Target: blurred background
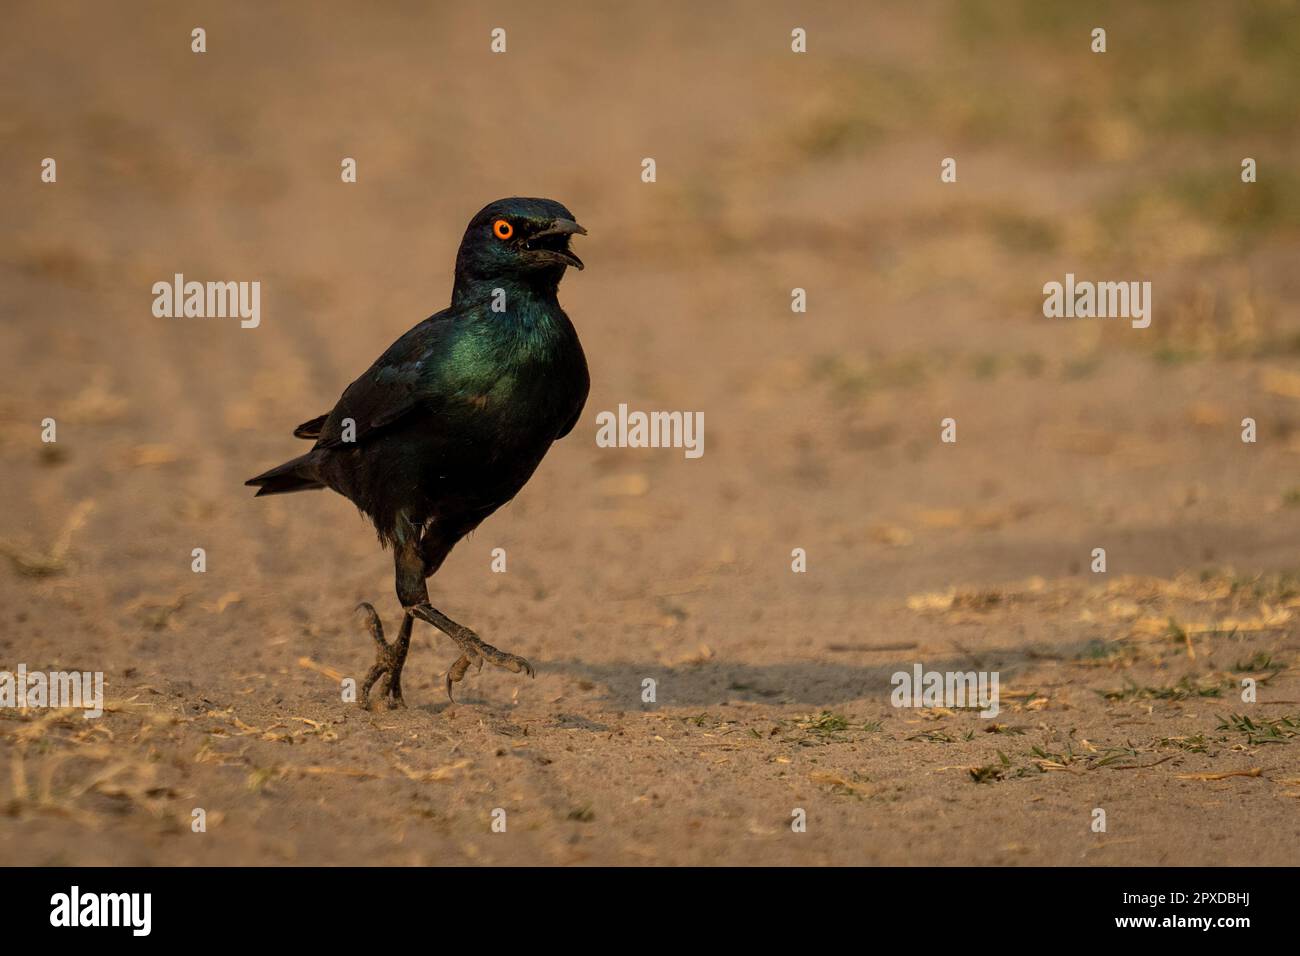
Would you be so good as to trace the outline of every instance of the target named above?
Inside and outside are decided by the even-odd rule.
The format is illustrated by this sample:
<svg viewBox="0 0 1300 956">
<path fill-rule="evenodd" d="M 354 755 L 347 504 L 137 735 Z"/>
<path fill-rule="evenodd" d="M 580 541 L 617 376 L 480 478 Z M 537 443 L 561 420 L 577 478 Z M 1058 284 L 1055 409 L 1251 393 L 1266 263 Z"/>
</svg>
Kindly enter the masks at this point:
<svg viewBox="0 0 1300 956">
<path fill-rule="evenodd" d="M 730 698 L 781 720 L 826 707 L 887 708 L 887 674 L 898 661 L 960 659 L 973 647 L 1012 674 L 1030 644 L 1059 642 L 1067 660 L 1093 643 L 1158 632 L 1187 606 L 1271 624 L 1264 653 L 1286 648 L 1300 504 L 1300 182 L 1296 112 L 1300 75 L 1300 7 L 1290 2 L 910 2 L 596 5 L 591 4 L 11 3 L 0 43 L 0 162 L 5 184 L 0 241 L 0 467 L 8 506 L 0 514 L 0 663 L 104 669 L 114 698 L 155 709 L 113 738 L 14 724 L 7 746 L 29 762 L 8 826 L 59 859 L 83 821 L 79 852 L 146 862 L 187 859 L 156 821 L 186 819 L 193 792 L 230 787 L 225 861 L 334 861 L 336 843 L 267 840 L 254 822 L 286 813 L 318 778 L 281 772 L 286 757 L 234 757 L 199 717 L 228 710 L 260 729 L 333 699 L 328 679 L 368 665 L 371 652 L 348 611 L 365 598 L 395 622 L 390 563 L 348 501 L 328 494 L 250 501 L 242 480 L 299 452 L 291 428 L 319 413 L 398 335 L 448 302 L 454 253 L 469 216 L 495 197 L 535 194 L 563 201 L 590 231 L 560 297 L 584 340 L 594 384 L 583 424 L 555 448 L 523 494 L 461 545 L 431 586 L 435 605 L 543 669 L 536 686 L 486 672 L 476 684 L 487 712 L 511 698 L 544 738 L 556 707 L 604 726 L 611 708 L 636 708 L 640 674 L 670 669 L 666 703 L 694 712 Z M 596 448 L 594 415 L 618 406 L 705 412 L 706 454 Z M 1065 276 L 1153 283 L 1154 322 L 1044 319 L 1042 285 Z M 262 281 L 261 324 L 153 317 L 151 285 L 177 273 L 194 280 Z M 104 783 L 82 765 L 58 762 L 37 787 L 38 740 L 106 767 L 145 758 L 177 767 Z M 440 670 L 455 656 L 444 641 L 407 669 L 406 698 L 441 709 Z M 430 827 L 437 849 L 384 843 L 396 861 L 471 852 L 451 836 L 460 792 Z M 342 792 L 330 796 L 340 816 L 296 824 L 343 843 L 355 818 Z M 665 860 L 734 851 L 646 837 Z M 1092 548 L 1107 547 L 1112 591 L 1089 591 Z M 624 860 L 626 838 L 611 830 L 590 859 Z M 262 770 L 288 799 L 246 804 Z M 808 841 L 824 861 L 862 860 L 835 842 Z M 535 860 L 563 860 L 571 849 L 538 836 Z M 1158 670 L 1185 648 L 1166 641 L 1144 663 Z M 844 655 L 867 638 L 908 653 Z M 593 763 L 573 777 L 606 786 L 609 769 Z M 510 574 L 488 573 L 494 547 L 508 550 Z M 958 444 L 938 443 L 944 417 L 958 419 Z M 58 420 L 58 444 L 39 443 L 42 418 Z M 809 574 L 789 573 L 794 547 L 807 549 Z M 1259 421 L 1258 445 L 1239 441 L 1245 416 Z M 507 54 L 488 51 L 492 28 L 507 29 Z M 358 183 L 340 182 L 342 158 L 357 159 Z M 44 157 L 57 159 L 57 185 L 39 181 Z M 191 573 L 192 548 L 207 549 L 208 573 Z M 1258 183 L 1241 183 L 1242 158 L 1258 161 Z M 807 30 L 807 54 L 790 52 L 792 28 Z M 943 158 L 957 159 L 957 183 L 940 183 Z M 357 739 L 345 760 L 389 745 Z M 190 52 L 193 27 L 206 29 L 207 53 Z M 791 313 L 793 288 L 807 290 L 807 314 Z M 1095 26 L 1107 29 L 1107 53 L 1090 52 Z M 900 749 L 894 774 L 925 763 Z M 895 847 L 900 860 L 926 859 L 915 843 Z M 657 183 L 640 181 L 644 157 L 656 159 Z M 552 798 L 560 821 L 582 799 Z"/>
</svg>

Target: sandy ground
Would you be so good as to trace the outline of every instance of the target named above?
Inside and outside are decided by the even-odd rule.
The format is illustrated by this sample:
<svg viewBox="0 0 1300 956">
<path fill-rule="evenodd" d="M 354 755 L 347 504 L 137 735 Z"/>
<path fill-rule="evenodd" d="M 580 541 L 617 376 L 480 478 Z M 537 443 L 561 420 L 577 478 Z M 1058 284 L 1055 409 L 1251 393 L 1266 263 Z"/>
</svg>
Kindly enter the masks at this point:
<svg viewBox="0 0 1300 956">
<path fill-rule="evenodd" d="M 590 5 L 203 5 L 11 4 L 0 44 L 0 163 L 6 183 L 0 239 L 0 669 L 104 671 L 109 712 L 96 721 L 66 711 L 0 710 L 0 861 L 27 864 L 1295 864 L 1300 862 L 1300 561 L 1300 344 L 1296 94 L 1300 38 L 1293 9 L 1207 3 L 1044 13 L 1038 3 L 837 5 L 619 8 Z M 351 608 L 369 599 L 396 625 L 391 563 L 351 504 L 325 492 L 254 501 L 241 481 L 304 448 L 291 437 L 403 330 L 444 305 L 463 223 L 487 200 L 516 193 L 561 199 L 591 231 L 561 296 L 584 341 L 594 380 L 586 415 L 515 500 L 459 546 L 430 586 L 435 605 L 537 666 L 536 681 L 485 669 L 448 705 L 441 684 L 455 648 L 421 625 L 404 678 L 408 710 L 370 713 L 340 700 L 339 679 L 364 675 L 373 651 Z M 1042 317 L 1041 286 L 1065 276 L 1154 282 L 1153 327 Z M 705 412 L 706 454 L 596 447 L 594 415 L 618 406 Z M 189 278 L 262 281 L 262 323 L 153 317 L 151 285 L 178 272 Z M 890 675 L 914 666 L 1001 674 L 1002 713 L 892 707 Z M 1087 50 L 1096 18 L 1109 28 L 1108 53 Z M 1241 157 L 1258 158 L 1260 183 L 1239 182 Z M 809 54 L 788 51 L 792 26 L 809 30 Z M 487 51 L 492 27 L 508 28 L 508 53 Z M 939 183 L 942 157 L 958 158 L 958 183 Z M 957 444 L 939 443 L 939 420 L 958 419 Z M 357 184 L 339 182 L 343 156 L 358 159 Z M 193 26 L 206 27 L 208 53 L 189 51 Z M 793 287 L 808 290 L 807 314 L 790 312 Z M 45 156 L 57 159 L 57 184 L 39 182 Z M 1259 442 L 1239 440 L 1246 416 L 1258 420 Z M 43 418 L 57 419 L 57 444 L 41 443 Z M 645 156 L 657 159 L 658 182 L 640 182 Z M 807 573 L 791 573 L 792 549 L 806 549 Z M 1107 549 L 1107 573 L 1089 571 L 1096 547 Z"/>
</svg>

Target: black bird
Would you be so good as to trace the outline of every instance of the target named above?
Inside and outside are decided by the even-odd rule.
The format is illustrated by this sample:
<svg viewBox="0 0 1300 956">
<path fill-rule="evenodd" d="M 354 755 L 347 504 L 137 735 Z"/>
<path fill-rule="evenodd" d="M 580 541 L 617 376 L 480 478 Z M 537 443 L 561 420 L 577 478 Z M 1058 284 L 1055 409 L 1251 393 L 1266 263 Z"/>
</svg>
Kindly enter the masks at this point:
<svg viewBox="0 0 1300 956">
<path fill-rule="evenodd" d="M 533 676 L 533 667 L 523 658 L 498 650 L 430 605 L 426 583 L 456 543 L 520 491 L 553 443 L 574 429 L 589 393 L 589 373 L 577 333 L 557 300 L 558 285 L 569 265 L 582 270 L 584 264 L 569 248 L 570 236 L 587 233 L 564 206 L 548 199 L 508 198 L 488 204 L 469 222 L 457 255 L 451 305 L 409 330 L 343 393 L 333 410 L 297 427 L 294 436 L 316 440 L 311 451 L 245 482 L 260 489 L 256 496 L 329 488 L 350 499 L 373 523 L 382 544 L 394 551 L 397 595 L 404 611 L 400 631 L 394 642 L 386 642 L 378 614 L 370 603 L 360 604 L 379 652 L 362 688 L 360 704 L 369 707 L 371 688 L 381 676 L 380 696 L 393 706 L 402 706 L 401 676 L 415 618 L 424 619 L 452 639 L 462 652 L 447 673 L 447 696 L 471 666 L 487 662 Z"/>
</svg>

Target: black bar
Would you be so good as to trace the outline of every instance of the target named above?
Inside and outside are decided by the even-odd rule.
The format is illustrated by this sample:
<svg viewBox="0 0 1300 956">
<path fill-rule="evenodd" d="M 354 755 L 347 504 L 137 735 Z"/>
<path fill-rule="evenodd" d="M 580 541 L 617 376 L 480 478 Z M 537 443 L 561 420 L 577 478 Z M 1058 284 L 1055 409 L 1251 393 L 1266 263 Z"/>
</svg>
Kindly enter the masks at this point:
<svg viewBox="0 0 1300 956">
<path fill-rule="evenodd" d="M 1194 935 L 1217 941 L 1239 941 L 1258 931 L 1280 932 L 1290 926 L 1284 910 L 1295 871 L 1275 869 L 1033 869 L 616 869 L 198 868 L 13 868 L 0 870 L 0 915 L 7 942 L 40 937 L 176 943 L 233 944 L 372 942 L 392 931 L 452 938 L 465 931 L 507 946 L 518 932 L 633 943 L 641 933 L 670 945 L 668 930 L 690 930 L 693 946 L 713 938 L 728 946 L 769 944 L 772 934 L 804 928 L 819 935 L 847 923 L 860 941 L 918 941 L 928 933 L 942 933 L 969 940 L 1091 939 L 1095 938 L 1185 941 Z M 52 921 L 69 922 L 73 886 L 77 887 L 80 917 L 119 909 L 118 926 L 53 926 Z M 148 894 L 148 935 L 142 934 L 144 897 L 129 911 L 120 896 L 101 910 L 101 894 Z"/>
</svg>

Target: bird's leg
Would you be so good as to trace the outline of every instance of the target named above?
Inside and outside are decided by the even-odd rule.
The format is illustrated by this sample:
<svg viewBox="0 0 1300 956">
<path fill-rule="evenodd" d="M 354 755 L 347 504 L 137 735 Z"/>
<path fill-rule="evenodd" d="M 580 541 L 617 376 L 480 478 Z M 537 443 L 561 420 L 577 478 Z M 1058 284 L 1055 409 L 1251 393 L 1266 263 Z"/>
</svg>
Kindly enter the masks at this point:
<svg viewBox="0 0 1300 956">
<path fill-rule="evenodd" d="M 535 678 L 535 671 L 529 662 L 520 656 L 504 652 L 480 639 L 472 630 L 454 621 L 426 602 L 408 609 L 417 617 L 433 625 L 453 640 L 462 651 L 462 655 L 448 671 L 446 685 L 448 695 L 452 700 L 452 685 L 462 679 L 472 663 L 480 670 L 484 661 L 517 673 L 524 672 Z"/>
<path fill-rule="evenodd" d="M 523 671 L 534 677 L 534 669 L 524 658 L 504 652 L 482 641 L 472 630 L 449 619 L 429 603 L 426 578 L 436 572 L 456 541 L 464 532 L 432 537 L 426 532 L 420 533 L 408 521 L 399 525 L 400 537 L 395 552 L 397 594 L 405 612 L 404 626 L 409 640 L 408 623 L 414 616 L 428 622 L 452 639 L 463 652 L 447 671 L 446 686 L 449 699 L 454 700 L 451 687 L 464 678 L 471 665 L 480 670 L 485 661 L 517 673 Z"/>
<path fill-rule="evenodd" d="M 357 609 L 366 612 L 368 629 L 377 646 L 376 661 L 369 671 L 361 688 L 360 703 L 363 708 L 370 709 L 369 692 L 381 676 L 385 678 L 379 689 L 379 695 L 389 707 L 404 707 L 400 682 L 402 669 L 408 652 L 414 618 L 410 611 L 405 611 L 397 640 L 390 644 L 384 638 L 382 623 L 374 607 L 364 601 Z"/>
<path fill-rule="evenodd" d="M 401 686 L 401 675 L 409 648 L 414 621 L 410 605 L 419 601 L 428 601 L 418 551 L 418 535 L 408 521 L 402 525 L 398 545 L 395 549 L 396 585 L 398 596 L 403 606 L 403 618 L 398 636 L 391 644 L 385 640 L 381 621 L 373 606 L 364 602 L 357 608 L 366 612 L 368 629 L 376 645 L 376 660 L 369 671 L 361 689 L 360 702 L 363 708 L 370 708 L 370 690 L 380 678 L 384 678 L 379 688 L 379 695 L 388 707 L 405 707 Z"/>
</svg>

